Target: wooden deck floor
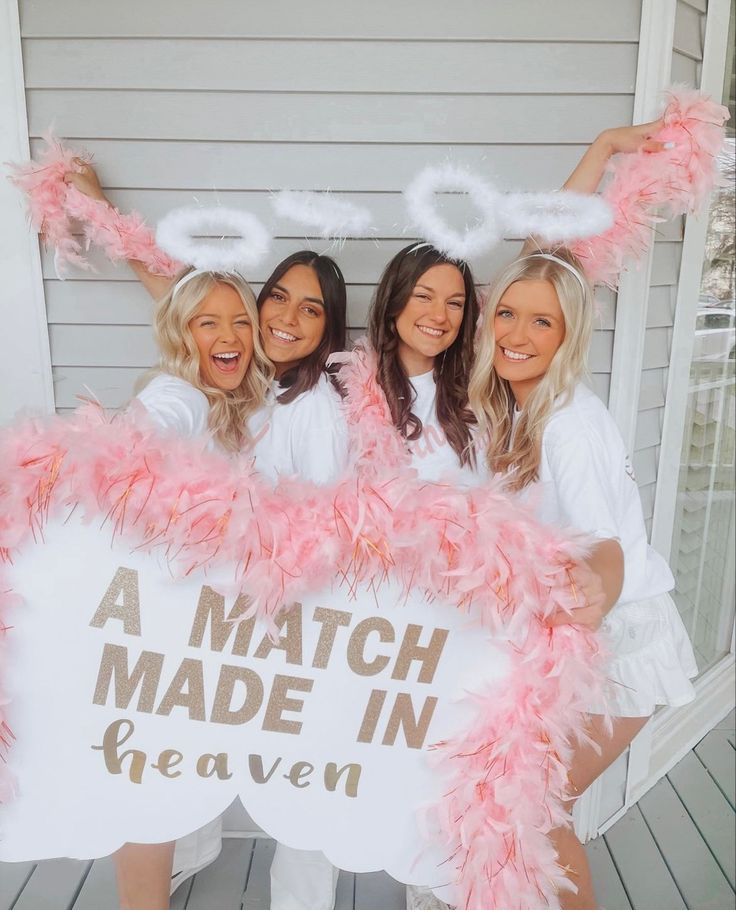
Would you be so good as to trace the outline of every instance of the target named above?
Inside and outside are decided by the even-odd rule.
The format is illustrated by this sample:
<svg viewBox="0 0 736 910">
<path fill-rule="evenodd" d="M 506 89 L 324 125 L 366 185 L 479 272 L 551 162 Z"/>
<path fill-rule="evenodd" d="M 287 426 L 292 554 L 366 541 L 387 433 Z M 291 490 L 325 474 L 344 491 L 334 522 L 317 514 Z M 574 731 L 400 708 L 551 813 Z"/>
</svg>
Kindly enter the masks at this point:
<svg viewBox="0 0 736 910">
<path fill-rule="evenodd" d="M 736 805 L 736 739 L 733 714 L 718 726 L 604 836 L 587 845 L 601 906 L 609 910 L 732 910 L 736 906 L 734 865 L 736 852 L 734 816 Z M 113 867 L 109 858 L 90 863 L 61 860 L 38 863 L 0 864 L 0 910 L 116 910 Z M 171 910 L 269 910 L 269 869 L 274 843 L 266 839 L 248 840 L 227 839 L 218 860 L 180 888 L 172 899 Z M 384 874 L 340 874 L 336 910 L 405 910 L 404 888 Z"/>
</svg>

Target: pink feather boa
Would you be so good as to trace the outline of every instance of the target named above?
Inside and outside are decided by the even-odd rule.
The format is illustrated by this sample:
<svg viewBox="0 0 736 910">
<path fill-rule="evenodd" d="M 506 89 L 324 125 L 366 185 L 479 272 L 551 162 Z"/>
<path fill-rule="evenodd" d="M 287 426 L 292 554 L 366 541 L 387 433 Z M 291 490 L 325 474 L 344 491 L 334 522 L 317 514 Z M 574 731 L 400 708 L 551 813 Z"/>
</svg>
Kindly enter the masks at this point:
<svg viewBox="0 0 736 910">
<path fill-rule="evenodd" d="M 156 244 L 154 235 L 141 216 L 135 212 L 124 215 L 108 203 L 90 198 L 63 180 L 67 173 L 81 171 L 75 158 L 90 162 L 90 156 L 64 147 L 60 141 L 48 134 L 47 145 L 37 161 L 11 166 L 10 179 L 25 196 L 32 226 L 43 236 L 45 242 L 54 249 L 57 272 L 62 276 L 65 265 L 69 264 L 84 269 L 92 268 L 83 254 L 83 247 L 74 232 L 77 223 L 81 228 L 87 245 L 93 244 L 100 247 L 112 262 L 135 260 L 141 262 L 151 273 L 172 278 L 185 267 L 160 250 Z"/>
<path fill-rule="evenodd" d="M 283 606 L 331 583 L 336 571 L 350 586 L 376 584 L 389 575 L 461 609 L 471 601 L 480 608 L 485 625 L 510 637 L 513 669 L 502 692 L 472 694 L 478 721 L 459 738 L 436 745 L 434 757 L 448 782 L 445 800 L 433 810 L 431 836 L 441 838 L 448 855 L 448 875 L 457 881 L 464 909 L 558 907 L 557 889 L 569 887 L 546 834 L 565 820 L 566 764 L 573 741 L 583 732 L 586 702 L 601 690 L 600 656 L 595 637 L 569 628 L 549 630 L 542 621 L 555 610 L 575 605 L 567 574 L 569 563 L 583 554 L 585 541 L 573 541 L 542 525 L 496 486 L 461 493 L 441 485 L 417 482 L 376 380 L 368 351 L 343 366 L 347 414 L 361 447 L 355 458 L 355 473 L 329 489 L 291 480 L 274 492 L 255 475 L 246 456 L 232 461 L 204 450 L 201 443 L 158 433 L 138 406 L 112 419 L 94 405 L 86 405 L 71 417 L 30 420 L 0 432 L 0 566 L 42 533 L 46 520 L 75 509 L 130 545 L 165 553 L 173 571 L 183 576 L 198 566 L 236 565 L 234 589 L 258 592 L 252 610 L 273 621 Z M 0 582 L 0 640 L 10 631 L 2 619 L 20 598 Z M 0 740 L 6 750 L 11 744 L 6 701 L 0 693 Z M 0 799 L 10 799 L 13 787 L 6 765 L 0 761 Z"/>
<path fill-rule="evenodd" d="M 674 87 L 668 91 L 668 101 L 663 114 L 664 126 L 653 138 L 661 142 L 674 143 L 673 147 L 653 154 L 642 152 L 615 156 L 608 167 L 610 179 L 602 194 L 614 211 L 614 225 L 602 235 L 575 243 L 571 248 L 580 259 L 590 280 L 616 290 L 626 259 L 640 260 L 651 245 L 653 225 L 702 208 L 719 178 L 717 156 L 723 145 L 724 133 L 723 125 L 729 118 L 728 110 L 700 92 L 681 87 Z"/>
</svg>

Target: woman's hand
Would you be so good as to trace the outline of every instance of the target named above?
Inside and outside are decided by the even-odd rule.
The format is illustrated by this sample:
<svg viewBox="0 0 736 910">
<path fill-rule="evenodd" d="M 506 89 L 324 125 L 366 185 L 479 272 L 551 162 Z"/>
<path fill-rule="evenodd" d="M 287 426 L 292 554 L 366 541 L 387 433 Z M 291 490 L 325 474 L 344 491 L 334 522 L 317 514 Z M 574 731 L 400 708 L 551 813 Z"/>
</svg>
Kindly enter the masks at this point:
<svg viewBox="0 0 736 910">
<path fill-rule="evenodd" d="M 601 576 L 594 571 L 586 562 L 573 563 L 568 570 L 568 577 L 575 601 L 578 605 L 569 612 L 562 610 L 558 610 L 546 620 L 546 624 L 551 627 L 570 624 L 579 625 L 594 631 L 599 629 L 608 611 L 608 599 Z"/>
<path fill-rule="evenodd" d="M 659 152 L 667 149 L 671 144 L 655 140 L 651 137 L 664 128 L 664 121 L 661 119 L 647 123 L 604 130 L 597 138 L 593 144 L 598 144 L 605 152 L 608 157 L 621 153 L 627 154 L 641 151 L 651 153 Z"/>
<path fill-rule="evenodd" d="M 74 158 L 74 162 L 80 170 L 76 171 L 70 171 L 65 174 L 64 179 L 65 183 L 73 186 L 86 196 L 96 200 L 111 204 L 105 195 L 94 168 L 86 161 L 80 158 Z"/>
</svg>

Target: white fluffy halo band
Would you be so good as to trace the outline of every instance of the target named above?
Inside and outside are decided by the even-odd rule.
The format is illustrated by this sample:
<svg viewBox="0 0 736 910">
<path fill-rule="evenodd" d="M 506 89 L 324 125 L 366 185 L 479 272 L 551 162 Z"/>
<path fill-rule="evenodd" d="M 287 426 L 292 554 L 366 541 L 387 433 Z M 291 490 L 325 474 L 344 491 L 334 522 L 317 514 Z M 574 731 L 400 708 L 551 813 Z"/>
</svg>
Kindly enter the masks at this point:
<svg viewBox="0 0 736 910">
<path fill-rule="evenodd" d="M 253 270 L 264 260 L 269 251 L 272 239 L 270 233 L 258 218 L 251 213 L 223 207 L 184 207 L 170 212 L 157 224 L 156 241 L 165 252 L 179 260 L 203 270 L 229 272 Z"/>
<path fill-rule="evenodd" d="M 498 220 L 499 204 L 499 194 L 488 182 L 466 170 L 448 163 L 443 165 L 427 167 L 414 178 L 404 192 L 409 218 L 421 235 L 438 249 L 454 259 L 466 259 L 486 252 L 502 238 L 502 230 Z M 435 195 L 441 192 L 465 192 L 482 216 L 479 224 L 461 231 L 450 226 L 437 210 Z"/>
<path fill-rule="evenodd" d="M 506 234 L 516 237 L 535 236 L 549 243 L 565 243 L 598 235 L 609 229 L 613 223 L 613 210 L 600 196 L 582 194 L 569 191 L 544 193 L 515 193 L 504 195 L 501 202 L 502 211 L 500 215 Z"/>
<path fill-rule="evenodd" d="M 318 236 L 324 239 L 334 239 L 343 243 L 347 237 L 364 237 L 373 232 L 371 211 L 347 200 L 338 198 L 327 192 L 281 190 L 272 200 L 272 205 L 277 215 L 300 223 L 315 231 Z"/>
<path fill-rule="evenodd" d="M 516 237 L 536 236 L 545 242 L 560 243 L 596 236 L 608 229 L 613 223 L 613 213 L 609 205 L 600 197 L 569 192 L 500 194 L 483 178 L 455 165 L 429 166 L 416 176 L 404 193 L 410 220 L 422 237 L 453 259 L 465 259 L 485 253 L 500 241 L 504 235 Z M 436 209 L 435 193 L 464 192 L 482 216 L 478 224 L 460 231 L 450 226 Z"/>
</svg>

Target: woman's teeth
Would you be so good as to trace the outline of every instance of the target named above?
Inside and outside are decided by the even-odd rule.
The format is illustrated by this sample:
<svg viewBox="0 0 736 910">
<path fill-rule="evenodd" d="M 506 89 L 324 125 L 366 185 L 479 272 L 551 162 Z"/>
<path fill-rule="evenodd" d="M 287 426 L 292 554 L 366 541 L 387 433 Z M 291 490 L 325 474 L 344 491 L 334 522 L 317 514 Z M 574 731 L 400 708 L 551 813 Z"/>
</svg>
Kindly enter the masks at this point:
<svg viewBox="0 0 736 910">
<path fill-rule="evenodd" d="M 502 347 L 502 352 L 506 358 L 517 361 L 524 361 L 529 359 L 533 355 L 516 352 Z"/>
<path fill-rule="evenodd" d="M 435 338 L 441 337 L 445 332 L 442 330 L 431 328 L 426 326 L 418 325 L 417 329 L 423 333 Z"/>
<path fill-rule="evenodd" d="M 224 372 L 236 372 L 240 358 L 240 354 L 236 352 L 228 352 L 211 355 L 213 360 L 218 369 Z"/>
<path fill-rule="evenodd" d="M 289 342 L 293 342 L 299 340 L 297 337 L 289 333 L 271 327 L 270 330 L 271 334 L 276 338 L 282 341 Z"/>
</svg>

